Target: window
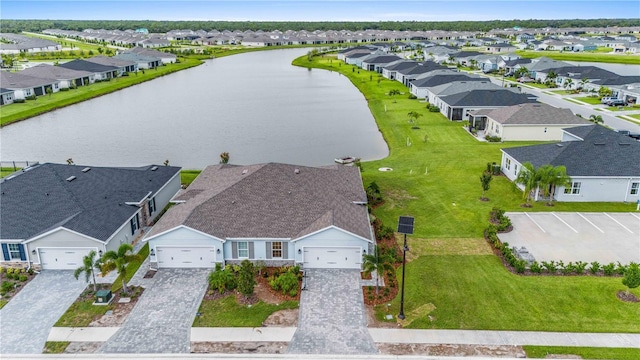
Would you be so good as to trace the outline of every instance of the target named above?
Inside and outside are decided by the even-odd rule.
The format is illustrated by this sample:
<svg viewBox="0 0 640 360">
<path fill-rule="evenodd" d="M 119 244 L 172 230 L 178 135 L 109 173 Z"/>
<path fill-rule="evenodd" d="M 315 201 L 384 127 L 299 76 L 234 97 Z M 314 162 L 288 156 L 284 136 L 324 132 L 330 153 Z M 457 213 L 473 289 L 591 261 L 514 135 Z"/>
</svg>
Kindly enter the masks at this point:
<svg viewBox="0 0 640 360">
<path fill-rule="evenodd" d="M 514 164 L 514 173 L 517 174 L 518 174 L 518 165 L 516 164 Z"/>
<path fill-rule="evenodd" d="M 20 260 L 21 258 L 20 253 L 20 249 L 19 244 L 8 244 L 8 249 L 10 257 L 10 259 L 16 259 Z"/>
<path fill-rule="evenodd" d="M 272 242 L 272 257 L 275 258 L 282 258 L 282 249 L 283 243 L 281 242 Z"/>
<path fill-rule="evenodd" d="M 156 210 L 155 198 L 151 198 L 148 203 L 149 209 L 149 213 L 150 215 L 154 213 Z"/>
<path fill-rule="evenodd" d="M 572 181 L 571 186 L 565 188 L 564 191 L 565 194 L 570 194 L 575 195 L 580 194 L 580 190 L 581 184 L 580 182 L 573 182 Z"/>
<path fill-rule="evenodd" d="M 139 228 L 139 220 L 137 212 L 136 215 L 130 220 L 131 232 L 132 236 Z"/>
<path fill-rule="evenodd" d="M 511 161 L 508 157 L 505 162 L 505 166 L 507 170 L 510 170 L 511 168 Z"/>
<path fill-rule="evenodd" d="M 238 247 L 237 245 L 238 251 L 238 258 L 248 258 L 249 256 L 248 242 L 244 241 L 246 242 L 238 242 Z"/>
<path fill-rule="evenodd" d="M 639 193 L 640 187 L 640 182 L 635 182 L 631 184 L 631 189 L 630 194 L 633 195 L 637 195 Z"/>
</svg>

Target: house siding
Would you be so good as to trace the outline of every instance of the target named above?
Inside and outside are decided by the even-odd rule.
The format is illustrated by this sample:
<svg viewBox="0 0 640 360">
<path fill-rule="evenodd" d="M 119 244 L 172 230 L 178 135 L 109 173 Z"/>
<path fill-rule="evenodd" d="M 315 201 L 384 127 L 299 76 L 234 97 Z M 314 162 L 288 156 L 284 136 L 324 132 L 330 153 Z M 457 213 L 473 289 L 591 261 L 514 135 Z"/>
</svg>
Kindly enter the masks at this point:
<svg viewBox="0 0 640 360">
<path fill-rule="evenodd" d="M 368 253 L 372 252 L 373 244 L 363 239 L 336 228 L 328 228 L 326 229 L 299 240 L 294 243 L 295 245 L 294 254 L 296 263 L 303 263 L 302 255 L 304 247 L 359 247 Z M 302 254 L 297 254 L 299 249 Z"/>
<path fill-rule="evenodd" d="M 561 129 L 580 125 L 503 125 L 497 122 L 492 119 L 488 118 L 486 128 L 490 133 L 501 137 L 503 141 L 558 141 L 562 139 L 563 135 L 563 130 Z"/>
<path fill-rule="evenodd" d="M 640 176 L 636 177 L 604 178 L 584 177 L 573 176 L 571 181 L 580 183 L 580 194 L 564 194 L 564 188 L 559 188 L 556 192 L 556 196 L 557 201 L 576 202 L 628 202 L 635 203 L 639 198 L 638 194 L 630 195 L 630 183 L 635 182 L 640 182 Z"/>
<path fill-rule="evenodd" d="M 153 238 L 148 241 L 150 249 L 154 249 L 158 246 L 177 246 L 175 247 L 184 246 L 213 246 L 216 250 L 221 248 L 221 253 L 216 253 L 215 262 L 224 262 L 224 256 L 222 250 L 224 246 L 222 241 L 192 230 L 188 228 L 177 228 Z M 150 262 L 156 262 L 157 260 L 154 256 L 150 258 Z"/>
<path fill-rule="evenodd" d="M 46 248 L 93 248 L 104 251 L 104 247 L 103 243 L 91 239 L 76 233 L 63 229 L 59 229 L 37 240 L 25 244 L 25 251 L 29 254 L 31 262 L 39 263 L 38 257 L 32 255 L 32 251 L 36 250 L 41 247 Z"/>
</svg>

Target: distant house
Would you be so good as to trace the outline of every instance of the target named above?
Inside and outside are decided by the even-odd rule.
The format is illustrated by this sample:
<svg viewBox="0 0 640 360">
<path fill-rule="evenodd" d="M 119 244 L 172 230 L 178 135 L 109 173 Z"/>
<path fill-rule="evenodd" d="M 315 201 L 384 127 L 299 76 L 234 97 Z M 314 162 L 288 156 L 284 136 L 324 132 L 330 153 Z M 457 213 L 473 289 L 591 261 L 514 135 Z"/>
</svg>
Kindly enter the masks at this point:
<svg viewBox="0 0 640 360">
<path fill-rule="evenodd" d="M 456 121 L 468 119 L 468 112 L 481 109 L 495 109 L 520 104 L 536 102 L 536 99 L 527 94 L 520 94 L 503 88 L 498 89 L 481 89 L 468 91 L 446 96 L 439 97 L 441 113 L 446 116 L 449 120 Z"/>
<path fill-rule="evenodd" d="M 58 81 L 60 89 L 70 88 L 74 86 L 81 86 L 90 84 L 94 82 L 94 73 L 86 71 L 69 69 L 63 67 L 46 64 L 43 63 L 20 71 L 20 74 L 56 81 Z"/>
<path fill-rule="evenodd" d="M 58 66 L 63 68 L 88 72 L 94 75 L 95 80 L 106 80 L 120 76 L 120 70 L 118 66 L 104 65 L 80 59 L 76 59 L 59 65 Z"/>
<path fill-rule="evenodd" d="M 132 53 L 139 54 L 143 56 L 154 58 L 158 58 L 164 65 L 176 62 L 177 56 L 173 54 L 153 49 L 140 47 L 134 47 L 124 52 L 124 54 L 128 53 Z"/>
<path fill-rule="evenodd" d="M 138 70 L 137 63 L 133 61 L 126 60 L 115 57 L 99 56 L 88 58 L 84 60 L 98 64 L 110 66 L 114 66 L 119 68 L 119 74 L 122 75 L 126 73 L 134 72 Z"/>
<path fill-rule="evenodd" d="M 405 69 L 410 69 L 420 65 L 418 62 L 411 60 L 398 60 L 382 68 L 382 76 L 388 79 L 393 80 L 397 79 L 397 71 Z"/>
<path fill-rule="evenodd" d="M 576 202 L 630 202 L 635 203 L 640 197 L 640 142 L 599 125 L 591 125 L 564 129 L 562 142 L 558 143 L 509 148 L 502 149 L 501 169 L 507 178 L 514 181 L 525 162 L 530 162 L 536 168 L 544 165 L 565 166 L 568 174 L 573 180 L 568 187 L 558 187 L 551 196 L 559 201 Z M 535 191 L 536 200 L 541 196 L 540 191 Z"/>
<path fill-rule="evenodd" d="M 130 62 L 134 63 L 136 68 L 141 70 L 148 69 L 152 69 L 156 68 L 162 64 L 161 60 L 156 57 L 146 56 L 141 54 L 135 53 L 123 53 L 115 56 L 116 59 Z"/>
<path fill-rule="evenodd" d="M 432 61 L 424 61 L 426 62 L 419 63 L 418 66 L 402 69 L 396 69 L 396 80 L 401 83 L 408 87 L 410 86 L 410 82 L 430 72 L 437 70 L 445 70 L 448 68 Z"/>
<path fill-rule="evenodd" d="M 516 47 L 512 45 L 505 43 L 499 43 L 487 46 L 486 51 L 492 53 L 497 53 L 514 52 L 516 51 Z"/>
<path fill-rule="evenodd" d="M 0 88 L 0 105 L 5 105 L 13 103 L 13 100 L 15 95 L 13 90 L 2 88 Z"/>
<path fill-rule="evenodd" d="M 137 45 L 142 47 L 145 48 L 150 48 L 167 47 L 171 45 L 171 44 L 168 39 L 154 38 L 149 38 L 151 39 L 146 39 L 138 42 Z"/>
<path fill-rule="evenodd" d="M 382 73 L 382 68 L 392 63 L 403 59 L 395 55 L 372 55 L 363 59 L 361 67 L 366 70 Z"/>
<path fill-rule="evenodd" d="M 116 249 L 123 243 L 133 243 L 160 213 L 180 187 L 180 168 L 167 166 L 149 166 L 133 168 L 100 167 L 67 165 L 46 163 L 30 167 L 1 179 L 2 203 L 0 210 L 0 243 L 2 251 L 2 265 L 34 266 L 41 269 L 74 270 L 82 265 L 84 256 L 93 249 L 98 255 Z"/>
<path fill-rule="evenodd" d="M 215 165 L 207 167 L 186 190 L 174 198 L 175 205 L 168 210 L 145 239 L 149 243 L 151 267 L 161 268 L 213 268 L 217 264 L 234 264 L 246 260 L 264 263 L 267 267 L 298 264 L 306 268 L 337 268 L 360 269 L 362 265 L 362 255 L 373 251 L 374 239 L 366 205 L 367 198 L 363 188 L 359 171 L 356 167 L 332 166 L 320 168 L 273 163 L 253 165 Z"/>
<path fill-rule="evenodd" d="M 415 80 L 410 83 L 410 92 L 418 98 L 423 99 L 427 98 L 429 94 L 429 88 L 434 88 L 440 85 L 448 84 L 454 82 L 459 82 L 464 81 L 469 82 L 478 81 L 478 82 L 482 81 L 486 82 L 486 78 L 481 76 L 446 70 L 442 71 L 433 71 L 438 73 L 436 74 Z"/>
<path fill-rule="evenodd" d="M 486 120 L 486 127 L 481 125 L 482 129 L 485 129 L 485 134 L 499 137 L 504 141 L 559 141 L 562 137 L 562 129 L 569 127 L 593 125 L 593 123 L 575 115 L 568 109 L 563 109 L 540 103 L 526 103 L 492 110 L 485 114 Z M 473 111 L 469 115 L 474 116 Z"/>
</svg>

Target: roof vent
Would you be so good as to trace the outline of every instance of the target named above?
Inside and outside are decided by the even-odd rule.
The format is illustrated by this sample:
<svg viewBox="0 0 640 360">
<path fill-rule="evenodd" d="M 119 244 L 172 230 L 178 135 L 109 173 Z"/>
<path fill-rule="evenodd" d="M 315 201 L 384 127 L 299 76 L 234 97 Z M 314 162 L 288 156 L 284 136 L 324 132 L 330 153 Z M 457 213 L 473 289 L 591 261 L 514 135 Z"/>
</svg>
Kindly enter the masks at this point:
<svg viewBox="0 0 640 360">
<path fill-rule="evenodd" d="M 593 144 L 595 145 L 599 145 L 602 146 L 607 144 L 603 142 L 602 142 L 597 142 Z"/>
<path fill-rule="evenodd" d="M 158 168 L 158 166 L 153 166 L 151 169 L 151 171 L 156 171 Z"/>
<path fill-rule="evenodd" d="M 300 172 L 300 171 L 297 167 L 294 171 L 295 174 L 299 174 Z"/>
<path fill-rule="evenodd" d="M 619 143 L 619 145 L 632 145 L 629 143 Z"/>
<path fill-rule="evenodd" d="M 556 146 L 561 147 L 563 147 L 563 145 L 559 143 L 557 144 L 556 145 Z"/>
<path fill-rule="evenodd" d="M 86 168 L 82 169 L 82 172 L 85 173 L 91 170 L 91 168 L 89 167 L 84 167 Z"/>
<path fill-rule="evenodd" d="M 71 176 L 67 178 L 66 181 L 70 182 L 76 179 L 76 176 Z"/>
<path fill-rule="evenodd" d="M 244 169 L 242 172 L 242 175 L 244 175 L 248 173 L 248 169 Z"/>
</svg>

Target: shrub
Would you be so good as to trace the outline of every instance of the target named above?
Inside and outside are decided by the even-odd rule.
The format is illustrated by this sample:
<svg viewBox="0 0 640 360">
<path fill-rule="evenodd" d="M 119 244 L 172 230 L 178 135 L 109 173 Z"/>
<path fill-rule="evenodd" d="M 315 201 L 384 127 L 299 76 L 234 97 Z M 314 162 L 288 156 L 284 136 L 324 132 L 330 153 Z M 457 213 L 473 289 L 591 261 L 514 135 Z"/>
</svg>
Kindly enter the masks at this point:
<svg viewBox="0 0 640 360">
<path fill-rule="evenodd" d="M 567 275 L 575 272 L 576 268 L 575 264 L 572 263 L 574 262 L 570 262 L 567 264 L 560 268 L 562 269 L 561 270 L 562 274 Z"/>
<path fill-rule="evenodd" d="M 592 273 L 590 274 L 595 274 L 599 272 L 601 268 L 601 266 L 598 261 L 594 261 L 590 263 L 590 266 L 589 271 Z"/>
<path fill-rule="evenodd" d="M 514 264 L 515 269 L 517 273 L 524 273 L 526 269 L 526 261 L 524 260 L 516 260 Z"/>
<path fill-rule="evenodd" d="M 440 110 L 438 106 L 433 105 L 429 104 L 427 107 L 428 111 L 431 112 L 440 112 Z"/>
<path fill-rule="evenodd" d="M 14 288 L 14 283 L 13 283 L 9 281 L 3 281 L 0 287 L 0 291 L 4 294 L 13 290 Z"/>
<path fill-rule="evenodd" d="M 547 272 L 551 274 L 555 274 L 558 268 L 557 267 L 556 263 L 552 260 L 548 262 L 546 261 L 542 261 L 542 265 L 546 270 Z"/>
<path fill-rule="evenodd" d="M 582 274 L 585 272 L 587 264 L 586 262 L 579 261 L 575 263 L 575 270 L 576 274 Z"/>
<path fill-rule="evenodd" d="M 20 275 L 19 277 L 19 281 L 24 282 L 26 282 L 28 278 L 27 275 Z"/>
<path fill-rule="evenodd" d="M 66 92 L 64 91 L 69 91 L 69 88 L 60 88 L 59 91 Z"/>
<path fill-rule="evenodd" d="M 231 290 L 235 289 L 236 285 L 236 281 L 235 276 L 229 266 L 224 269 L 223 270 L 221 264 L 216 264 L 215 270 L 210 273 L 208 279 L 211 288 L 217 289 L 219 293 L 223 293 L 226 289 Z"/>
<path fill-rule="evenodd" d="M 410 94 L 408 98 L 411 99 L 417 99 L 417 97 L 415 95 L 411 94 Z"/>
<path fill-rule="evenodd" d="M 277 291 L 281 291 L 284 295 L 292 292 L 296 293 L 293 296 L 297 294 L 298 281 L 298 277 L 292 272 L 288 271 L 275 278 L 270 281 L 270 285 L 273 289 Z"/>
<path fill-rule="evenodd" d="M 488 135 L 489 136 L 485 136 L 485 140 L 489 142 L 501 142 L 501 137 L 497 136 L 494 136 Z"/>
<path fill-rule="evenodd" d="M 536 261 L 534 261 L 530 266 L 530 270 L 532 273 L 539 274 L 542 272 L 542 266 Z"/>
<path fill-rule="evenodd" d="M 256 284 L 255 279 L 255 268 L 252 262 L 247 260 L 243 260 L 241 264 L 240 270 L 238 274 L 237 285 L 238 289 L 243 295 L 248 296 L 252 295 Z"/>
<path fill-rule="evenodd" d="M 608 263 L 610 264 L 603 265 L 602 268 L 604 275 L 609 276 L 610 276 L 614 275 L 616 267 L 617 266 L 613 263 Z"/>
<path fill-rule="evenodd" d="M 615 269 L 615 273 L 619 275 L 624 275 L 626 271 L 627 266 L 620 264 L 622 263 L 618 262 L 616 267 Z"/>
<path fill-rule="evenodd" d="M 25 99 L 28 100 L 34 100 L 36 99 L 36 95 L 34 94 L 35 95 L 26 96 Z"/>
<path fill-rule="evenodd" d="M 14 98 L 13 103 L 25 103 L 26 100 L 24 99 L 15 99 Z"/>
</svg>

